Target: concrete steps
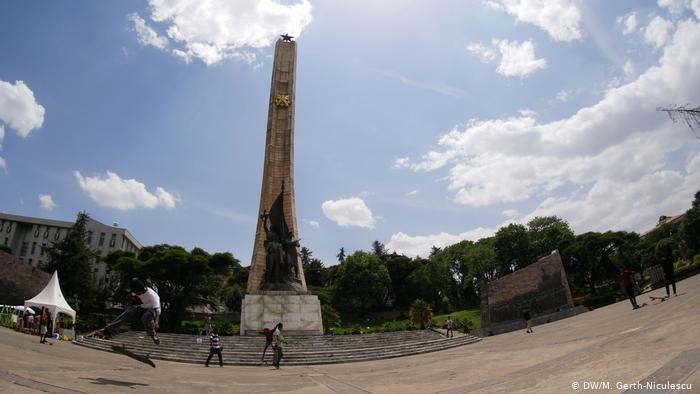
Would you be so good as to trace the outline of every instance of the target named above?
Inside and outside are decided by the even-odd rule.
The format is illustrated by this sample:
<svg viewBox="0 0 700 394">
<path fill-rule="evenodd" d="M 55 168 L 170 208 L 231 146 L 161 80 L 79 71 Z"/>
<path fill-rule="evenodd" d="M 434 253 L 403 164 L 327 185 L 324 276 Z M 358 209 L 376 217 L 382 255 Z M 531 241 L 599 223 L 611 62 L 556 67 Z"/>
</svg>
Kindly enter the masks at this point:
<svg viewBox="0 0 700 394">
<path fill-rule="evenodd" d="M 448 339 L 436 332 L 428 330 L 337 336 L 286 336 L 288 342 L 284 348 L 284 356 L 283 363 L 287 365 L 303 365 L 341 363 L 398 357 L 436 351 L 477 342 L 481 338 L 466 335 Z M 198 336 L 179 334 L 160 334 L 161 344 L 156 346 L 144 332 L 131 332 L 121 334 L 110 340 L 87 338 L 73 343 L 98 350 L 111 351 L 111 346 L 124 344 L 129 349 L 138 354 L 147 354 L 153 359 L 188 363 L 203 364 L 209 353 L 209 341 L 207 337 L 200 337 L 203 343 L 197 343 Z M 221 336 L 224 364 L 231 365 L 259 365 L 266 338 L 262 336 Z M 266 361 L 270 362 L 272 358 L 272 348 L 266 351 Z"/>
</svg>

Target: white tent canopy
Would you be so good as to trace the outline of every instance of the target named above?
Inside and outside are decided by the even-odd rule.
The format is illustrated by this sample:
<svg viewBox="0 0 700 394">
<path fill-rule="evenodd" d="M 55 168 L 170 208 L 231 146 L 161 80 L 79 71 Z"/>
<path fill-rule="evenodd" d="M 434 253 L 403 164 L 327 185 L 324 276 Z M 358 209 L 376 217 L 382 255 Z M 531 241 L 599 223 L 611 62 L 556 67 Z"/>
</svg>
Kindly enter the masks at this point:
<svg viewBox="0 0 700 394">
<path fill-rule="evenodd" d="M 31 299 L 24 302 L 24 307 L 33 306 L 47 308 L 50 312 L 55 328 L 55 321 L 58 313 L 63 313 L 72 317 L 73 321 L 76 322 L 76 312 L 66 301 L 62 293 L 59 282 L 57 271 L 55 271 L 52 277 L 44 289 L 37 295 Z"/>
</svg>

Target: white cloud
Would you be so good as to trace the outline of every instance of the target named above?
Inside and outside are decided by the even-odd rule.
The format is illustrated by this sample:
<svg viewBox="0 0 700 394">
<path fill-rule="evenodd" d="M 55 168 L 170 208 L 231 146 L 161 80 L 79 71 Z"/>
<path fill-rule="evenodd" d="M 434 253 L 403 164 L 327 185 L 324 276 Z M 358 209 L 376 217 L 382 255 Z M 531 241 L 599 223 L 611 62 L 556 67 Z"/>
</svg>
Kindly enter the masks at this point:
<svg viewBox="0 0 700 394">
<path fill-rule="evenodd" d="M 407 193 L 407 196 L 413 196 L 418 194 L 419 190 L 415 189 L 417 190 L 413 190 Z"/>
<path fill-rule="evenodd" d="M 623 67 L 623 71 L 627 80 L 631 80 L 634 78 L 636 71 L 633 63 L 629 60 L 627 60 L 624 65 Z"/>
<path fill-rule="evenodd" d="M 167 209 L 172 209 L 181 203 L 180 199 L 160 187 L 157 187 L 155 193 L 149 192 L 144 184 L 134 179 L 123 179 L 115 173 L 107 171 L 104 177 L 99 176 L 89 177 L 83 177 L 78 171 L 74 171 L 74 175 L 80 186 L 98 205 L 123 210 L 127 210 L 139 208 L 154 208 L 163 207 Z"/>
<path fill-rule="evenodd" d="M 670 38 L 670 31 L 673 27 L 673 23 L 659 16 L 655 16 L 651 21 L 645 30 L 644 37 L 646 42 L 653 45 L 657 48 L 662 47 Z"/>
<path fill-rule="evenodd" d="M 403 158 L 399 158 L 395 159 L 394 163 L 392 166 L 392 168 L 399 169 L 399 168 L 403 168 L 409 165 L 410 161 L 410 158 L 408 157 L 401 157 Z"/>
<path fill-rule="evenodd" d="M 6 162 L 4 158 L 0 157 L 0 168 L 2 168 L 4 173 L 7 174 Z"/>
<path fill-rule="evenodd" d="M 489 46 L 485 46 L 480 43 L 471 43 L 467 46 L 467 50 L 471 53 L 477 56 L 481 61 L 485 63 L 489 63 L 497 58 L 497 55 L 493 48 Z"/>
<path fill-rule="evenodd" d="M 556 96 L 556 99 L 561 102 L 566 102 L 568 101 L 570 97 L 570 93 L 567 91 L 563 90 L 559 92 L 558 92 Z"/>
<path fill-rule="evenodd" d="M 580 39 L 582 34 L 579 24 L 581 20 L 581 12 L 575 4 L 570 0 L 494 0 L 485 2 L 494 8 L 503 10 L 516 17 L 519 21 L 532 24 L 546 31 L 554 40 L 568 42 Z"/>
<path fill-rule="evenodd" d="M 616 22 L 622 29 L 623 35 L 628 35 L 632 33 L 637 29 L 638 23 L 637 19 L 636 12 L 632 12 L 622 17 L 617 17 Z"/>
<path fill-rule="evenodd" d="M 502 214 L 505 218 L 511 219 L 515 218 L 520 215 L 520 212 L 518 210 L 514 209 L 510 209 L 503 211 Z"/>
<path fill-rule="evenodd" d="M 496 72 L 507 77 L 518 76 L 526 76 L 538 70 L 546 67 L 546 63 L 545 59 L 537 59 L 534 50 L 534 45 L 531 40 L 522 42 L 494 39 L 491 47 L 484 46 L 480 43 L 472 43 L 467 47 L 468 51 L 479 57 L 482 62 L 488 63 L 501 57 Z M 398 162 L 395 165 L 401 166 Z"/>
<path fill-rule="evenodd" d="M 657 5 L 658 3 L 659 7 L 667 8 L 672 16 L 676 17 L 681 15 L 687 8 L 691 7 L 691 0 L 658 0 Z"/>
<path fill-rule="evenodd" d="M 311 227 L 315 229 L 319 229 L 320 228 L 320 224 L 318 221 L 312 220 L 302 219 L 303 222 Z"/>
<path fill-rule="evenodd" d="M 36 102 L 33 92 L 27 87 L 23 81 L 16 81 L 14 85 L 4 81 L 0 80 L 0 121 L 16 131 L 19 136 L 23 138 L 27 137 L 33 129 L 39 128 L 43 125 L 45 108 Z"/>
<path fill-rule="evenodd" d="M 415 171 L 432 171 L 447 167 L 447 186 L 454 194 L 454 202 L 470 206 L 483 206 L 527 200 L 537 203 L 537 208 L 522 219 L 526 220 L 533 215 L 555 214 L 567 218 L 576 232 L 616 229 L 643 231 L 654 224 L 658 215 L 683 212 L 688 206 L 700 182 L 700 150 L 692 134 L 683 129 L 683 125 L 674 124 L 655 109 L 669 102 L 700 103 L 700 25 L 691 19 L 678 22 L 675 33 L 664 48 L 658 63 L 640 74 L 635 80 L 610 89 L 598 103 L 582 108 L 570 117 L 544 123 L 531 116 L 517 116 L 503 119 L 473 120 L 462 126 L 456 127 L 438 140 L 438 146 L 415 161 L 405 160 L 400 164 Z M 672 169 L 667 159 L 681 154 L 689 158 L 684 169 Z M 568 195 L 561 195 L 562 186 L 575 191 Z"/>
<path fill-rule="evenodd" d="M 160 49 L 164 49 L 168 44 L 168 38 L 158 35 L 158 33 L 146 24 L 145 20 L 140 17 L 137 13 L 129 15 L 128 19 L 133 22 L 133 28 L 137 35 L 139 43 L 145 46 L 153 46 Z"/>
<path fill-rule="evenodd" d="M 312 21 L 311 6 L 308 0 L 278 2 L 273 0 L 241 0 L 237 1 L 219 0 L 149 0 L 152 22 L 165 25 L 164 29 L 173 48 L 169 51 L 186 62 L 198 58 L 209 66 L 228 58 L 241 59 L 250 63 L 254 63 L 256 56 L 253 50 L 270 46 L 280 34 L 288 33 L 293 36 L 299 36 L 304 28 Z M 140 25 L 135 20 L 134 25 L 140 40 L 162 49 L 166 47 L 167 39 L 159 35 L 143 21 Z"/>
<path fill-rule="evenodd" d="M 39 194 L 38 198 L 41 208 L 50 211 L 54 208 L 56 207 L 56 205 L 53 200 L 52 196 L 50 195 Z"/>
<path fill-rule="evenodd" d="M 435 234 L 413 236 L 400 232 L 393 234 L 386 246 L 388 250 L 411 257 L 419 256 L 424 257 L 428 256 L 433 246 L 440 248 L 454 244 L 463 240 L 467 240 L 476 241 L 482 238 L 493 235 L 497 229 L 487 228 L 479 228 L 458 234 L 441 233 Z"/>
<path fill-rule="evenodd" d="M 322 205 L 322 211 L 326 217 L 340 226 L 344 227 L 351 226 L 373 229 L 375 225 L 376 221 L 371 211 L 360 197 L 353 197 L 351 198 L 325 201 Z"/>
<path fill-rule="evenodd" d="M 501 60 L 497 70 L 498 73 L 507 77 L 516 76 L 526 76 L 538 70 L 546 67 L 546 61 L 543 59 L 537 59 L 534 52 L 534 46 L 531 40 L 519 43 L 515 41 L 501 40 L 495 42 L 501 54 Z"/>
</svg>

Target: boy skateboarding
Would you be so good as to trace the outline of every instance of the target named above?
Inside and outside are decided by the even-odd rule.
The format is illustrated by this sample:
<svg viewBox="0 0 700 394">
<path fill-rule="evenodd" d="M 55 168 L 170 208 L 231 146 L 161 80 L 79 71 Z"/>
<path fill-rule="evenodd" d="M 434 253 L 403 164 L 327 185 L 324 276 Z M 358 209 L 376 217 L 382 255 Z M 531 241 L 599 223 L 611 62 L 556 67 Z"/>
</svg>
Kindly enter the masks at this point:
<svg viewBox="0 0 700 394">
<path fill-rule="evenodd" d="M 102 329 L 95 332 L 94 335 L 105 339 L 109 339 L 118 332 L 121 326 L 130 324 L 138 320 L 142 322 L 146 332 L 158 346 L 160 343 L 160 339 L 157 335 L 156 331 L 158 327 L 161 312 L 160 299 L 157 293 L 149 287 L 147 287 L 139 280 L 135 278 L 130 281 L 129 286 L 130 291 L 135 297 L 136 303 L 127 306 L 126 310 L 113 321 Z"/>
</svg>

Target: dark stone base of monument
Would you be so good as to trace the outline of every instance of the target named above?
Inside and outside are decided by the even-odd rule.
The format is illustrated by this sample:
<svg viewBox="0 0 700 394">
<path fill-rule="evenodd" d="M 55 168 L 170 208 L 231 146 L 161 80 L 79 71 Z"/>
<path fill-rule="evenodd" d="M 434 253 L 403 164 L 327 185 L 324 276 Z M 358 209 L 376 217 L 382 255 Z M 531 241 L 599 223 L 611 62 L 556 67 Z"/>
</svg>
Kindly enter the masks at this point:
<svg viewBox="0 0 700 394">
<path fill-rule="evenodd" d="M 275 283 L 265 283 L 261 286 L 263 291 L 267 292 L 274 291 L 283 292 L 306 293 L 301 283 L 297 281 L 298 282 Z"/>
<path fill-rule="evenodd" d="M 522 319 L 498 323 L 486 328 L 483 328 L 470 332 L 471 335 L 482 337 L 501 334 L 514 331 L 526 329 L 526 322 Z M 536 330 L 536 326 L 568 318 L 589 311 L 585 306 L 577 306 L 559 311 L 537 316 L 532 319 L 533 328 Z"/>
<path fill-rule="evenodd" d="M 305 292 L 287 291 L 261 291 L 255 294 L 246 294 L 241 307 L 240 335 L 257 335 L 258 331 L 264 328 L 272 328 L 279 323 L 283 323 L 285 335 L 323 335 L 321 308 L 320 302 L 317 296 Z"/>
</svg>

